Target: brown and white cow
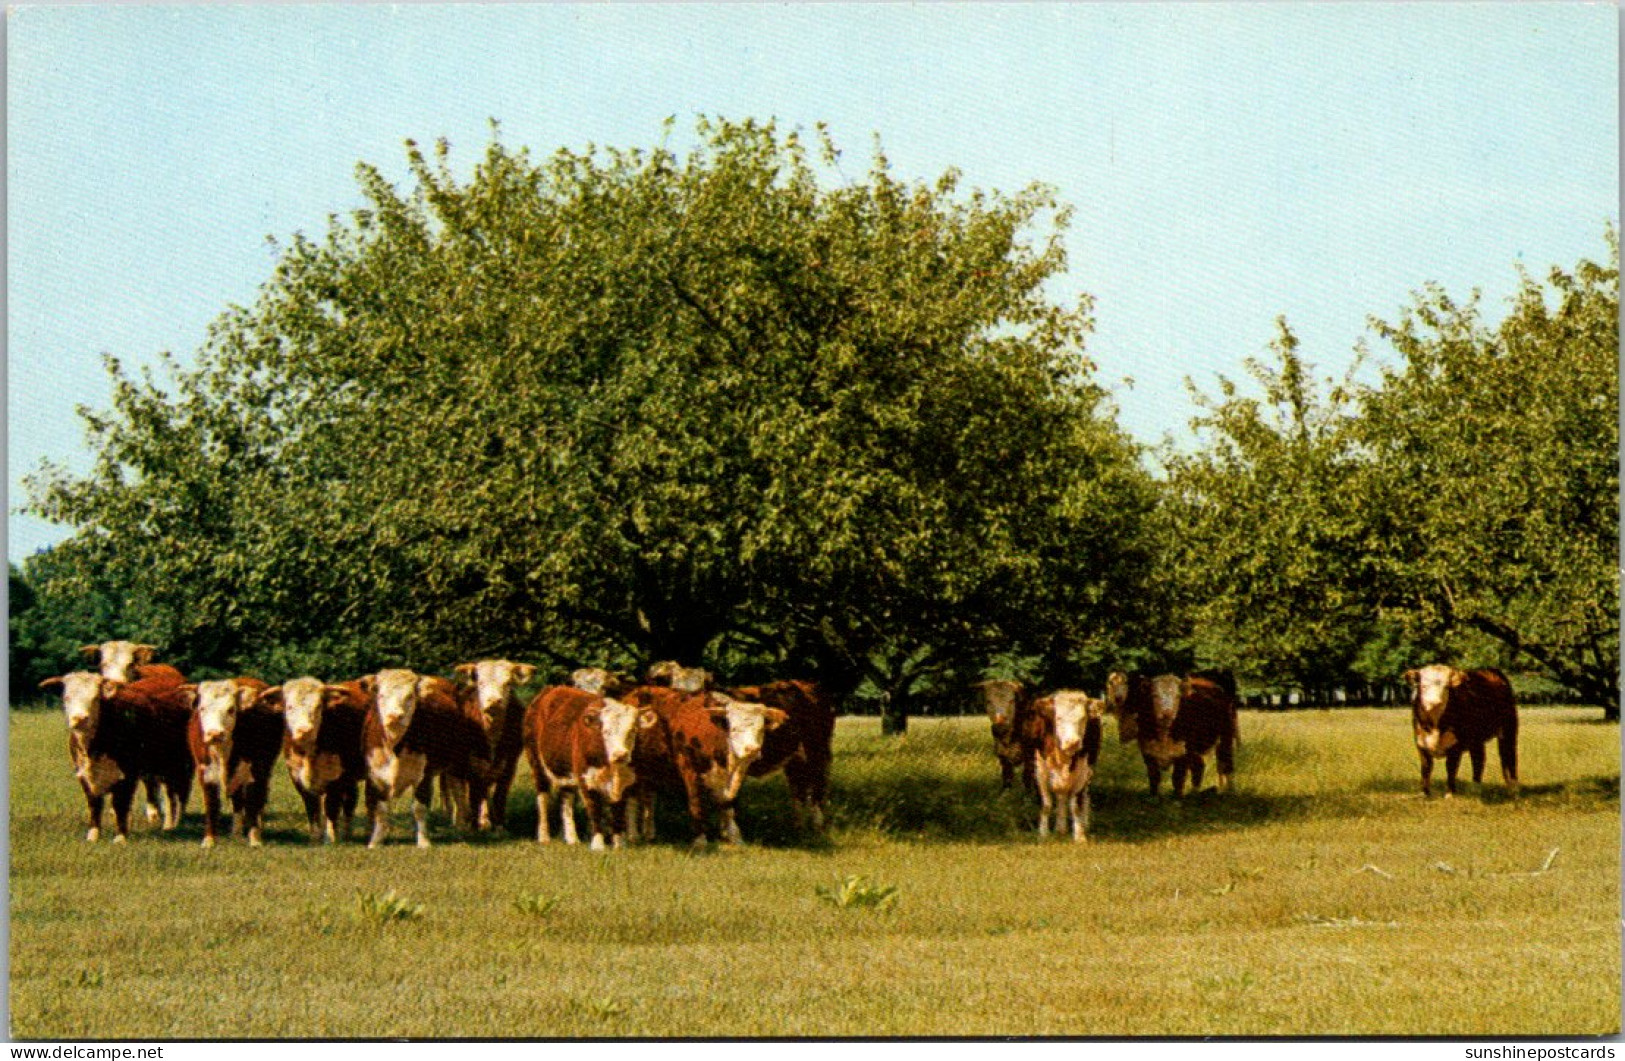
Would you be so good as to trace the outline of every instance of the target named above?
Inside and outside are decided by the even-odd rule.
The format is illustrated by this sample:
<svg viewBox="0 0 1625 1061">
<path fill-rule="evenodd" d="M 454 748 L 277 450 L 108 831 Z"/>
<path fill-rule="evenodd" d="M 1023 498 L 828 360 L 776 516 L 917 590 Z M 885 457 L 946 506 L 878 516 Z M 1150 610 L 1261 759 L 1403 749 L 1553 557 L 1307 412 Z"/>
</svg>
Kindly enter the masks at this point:
<svg viewBox="0 0 1625 1061">
<path fill-rule="evenodd" d="M 177 686 L 163 678 L 121 683 L 91 672 L 76 672 L 43 680 L 39 687 L 46 691 L 61 690 L 68 728 L 70 761 L 86 799 L 89 823 L 86 841 L 99 841 L 106 799 L 112 797 L 117 843 L 127 840 L 130 808 L 139 779 L 156 776 L 168 792 L 161 823 L 166 831 L 178 826 L 190 791 L 192 764 L 187 748 L 187 727 L 190 714 Z"/>
<path fill-rule="evenodd" d="M 713 683 L 713 677 L 710 672 L 702 668 L 694 668 L 686 667 L 674 661 L 661 661 L 652 665 L 647 671 L 646 680 L 649 685 L 668 687 L 682 693 L 695 693 L 709 690 Z"/>
<path fill-rule="evenodd" d="M 537 792 L 538 842 L 550 842 L 548 819 L 551 802 L 558 805 L 564 842 L 578 843 L 571 797 L 578 796 L 585 806 L 593 850 L 624 846 L 626 831 L 626 798 L 637 780 L 633 759 L 639 735 L 659 724 L 652 709 L 637 709 L 617 699 L 595 695 L 574 687 L 558 686 L 544 689 L 527 708 L 525 727 L 526 752 Z"/>
<path fill-rule="evenodd" d="M 596 695 L 612 697 L 618 697 L 633 687 L 633 682 L 621 675 L 603 668 L 578 668 L 570 674 L 570 685 Z"/>
<path fill-rule="evenodd" d="M 783 769 L 798 826 L 805 818 L 816 832 L 825 826 L 825 804 L 832 753 L 831 747 L 836 717 L 835 707 L 818 683 L 799 680 L 784 680 L 756 686 L 737 687 L 726 692 L 732 699 L 778 709 L 786 714 L 785 722 L 765 734 L 760 754 L 747 767 L 748 777 L 761 777 Z"/>
<path fill-rule="evenodd" d="M 533 680 L 534 666 L 502 660 L 484 660 L 457 666 L 454 672 L 467 683 L 459 691 L 481 724 L 486 742 L 483 759 L 487 766 L 487 773 L 471 793 L 472 803 L 470 810 L 478 829 L 506 830 L 508 797 L 523 747 L 524 708 L 517 697 L 517 689 Z"/>
<path fill-rule="evenodd" d="M 718 692 L 683 693 L 667 687 L 645 686 L 628 693 L 624 699 L 631 707 L 653 709 L 660 723 L 639 737 L 634 763 L 638 782 L 629 800 L 629 839 L 653 838 L 654 799 L 657 792 L 680 792 L 687 800 L 695 846 L 704 846 L 710 838 L 706 810 L 708 804 L 717 810 L 718 834 L 725 843 L 737 844 L 743 839 L 735 817 L 735 802 L 750 765 L 760 757 L 766 734 L 787 722 L 786 712 L 760 704 L 742 701 Z"/>
<path fill-rule="evenodd" d="M 1062 690 L 1034 702 L 1031 709 L 1037 736 L 1033 757 L 1033 768 L 1041 804 L 1037 831 L 1042 836 L 1050 834 L 1052 824 L 1057 833 L 1069 823 L 1074 842 L 1085 842 L 1091 814 L 1089 786 L 1099 757 L 1105 702 L 1078 691 Z"/>
<path fill-rule="evenodd" d="M 246 834 L 250 847 L 262 847 L 264 815 L 274 763 L 282 748 L 284 721 L 280 707 L 259 700 L 267 684 L 251 676 L 181 685 L 180 694 L 192 709 L 188 736 L 196 776 L 204 798 L 205 830 L 201 846 L 208 848 L 215 845 L 223 802 L 229 797 L 235 818 L 234 832 Z"/>
<path fill-rule="evenodd" d="M 1032 698 L 1030 692 L 1019 682 L 1007 680 L 990 680 L 972 684 L 972 695 L 989 718 L 996 757 L 999 762 L 1001 774 L 1001 788 L 1009 789 L 1018 768 L 1021 772 L 1024 789 L 1034 792 L 1036 783 L 1029 748 L 1023 744 L 1021 729 L 1031 708 Z"/>
<path fill-rule="evenodd" d="M 439 776 L 454 802 L 453 821 L 467 824 L 470 793 L 483 797 L 483 782 L 489 772 L 488 745 L 478 712 L 460 698 L 452 682 L 436 676 L 424 676 L 407 669 L 386 669 L 358 680 L 371 705 L 364 718 L 362 738 L 367 770 L 366 802 L 371 828 L 368 847 L 381 846 L 389 830 L 389 802 L 407 791 L 412 791 L 416 846 L 429 847 L 428 817 L 435 779 Z"/>
<path fill-rule="evenodd" d="M 366 766 L 362 745 L 362 731 L 369 700 L 357 681 L 330 685 L 312 677 L 300 677 L 263 691 L 258 701 L 274 710 L 280 709 L 284 719 L 282 750 L 288 773 L 305 806 L 312 844 L 349 839 L 360 787 L 366 780 Z"/>
<path fill-rule="evenodd" d="M 186 679 L 180 671 L 170 665 L 152 663 L 156 649 L 153 645 L 120 640 L 113 640 L 97 644 L 81 646 L 80 652 L 95 661 L 103 677 L 119 683 L 128 683 L 144 678 L 163 680 L 175 685 L 183 684 Z M 156 823 L 168 816 L 162 809 L 163 785 L 156 776 L 149 775 L 141 778 L 146 792 L 145 812 L 148 823 Z M 190 776 L 188 772 L 187 781 L 189 792 Z"/>
<path fill-rule="evenodd" d="M 1114 672 L 1108 678 L 1105 702 L 1118 719 L 1121 741 L 1137 740 L 1146 768 L 1151 795 L 1157 794 L 1163 770 L 1172 767 L 1172 785 L 1175 796 L 1182 796 L 1188 773 L 1193 791 L 1200 791 L 1207 753 L 1215 752 L 1219 791 L 1228 790 L 1234 774 L 1234 749 L 1239 740 L 1236 698 L 1221 681 L 1206 673 L 1194 673 L 1184 678 L 1166 673 L 1155 678 Z"/>
<path fill-rule="evenodd" d="M 1406 671 L 1403 678 L 1413 686 L 1413 733 L 1420 760 L 1421 786 L 1424 797 L 1430 796 L 1433 760 L 1441 755 L 1445 760 L 1447 798 L 1455 794 L 1457 773 L 1463 752 L 1470 756 L 1474 783 L 1481 785 L 1486 756 L 1485 745 L 1490 739 L 1496 739 L 1505 787 L 1515 794 L 1518 788 L 1517 763 L 1518 715 L 1509 681 L 1496 669 L 1461 670 L 1447 665 L 1436 664 Z"/>
</svg>

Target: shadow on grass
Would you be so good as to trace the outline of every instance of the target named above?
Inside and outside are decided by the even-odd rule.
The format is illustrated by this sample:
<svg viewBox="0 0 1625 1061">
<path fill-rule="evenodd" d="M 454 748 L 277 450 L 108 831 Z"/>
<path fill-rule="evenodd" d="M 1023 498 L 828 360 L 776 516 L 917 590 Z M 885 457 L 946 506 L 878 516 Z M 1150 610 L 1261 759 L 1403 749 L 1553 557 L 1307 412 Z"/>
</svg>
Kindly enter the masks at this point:
<svg viewBox="0 0 1625 1061">
<path fill-rule="evenodd" d="M 1573 808 L 1616 809 L 1620 799 L 1620 775 L 1590 775 L 1552 783 L 1534 784 L 1522 783 L 1516 796 L 1508 790 L 1493 769 L 1487 769 L 1483 784 L 1475 784 L 1468 778 L 1458 777 L 1456 800 L 1475 801 L 1490 805 L 1521 803 L 1534 806 L 1563 806 Z M 1418 778 L 1403 781 L 1391 779 L 1369 781 L 1360 787 L 1360 792 L 1395 796 L 1414 796 L 1421 803 L 1420 782 Z M 1431 801 L 1441 801 L 1446 798 L 1443 778 L 1436 769 L 1433 781 Z"/>
</svg>

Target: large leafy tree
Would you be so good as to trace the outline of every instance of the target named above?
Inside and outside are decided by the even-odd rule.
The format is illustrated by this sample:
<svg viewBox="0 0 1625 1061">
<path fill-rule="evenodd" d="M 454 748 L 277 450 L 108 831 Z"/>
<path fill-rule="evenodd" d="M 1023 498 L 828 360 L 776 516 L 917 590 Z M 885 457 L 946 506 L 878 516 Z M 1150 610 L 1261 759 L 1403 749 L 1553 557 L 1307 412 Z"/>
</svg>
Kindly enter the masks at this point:
<svg viewBox="0 0 1625 1061">
<path fill-rule="evenodd" d="M 1403 357 L 1365 401 L 1360 430 L 1378 547 L 1369 554 L 1369 579 L 1385 612 L 1421 633 L 1449 630 L 1472 633 L 1495 642 L 1509 662 L 1544 674 L 1619 715 L 1618 243 L 1610 230 L 1608 263 L 1582 261 L 1572 272 L 1554 268 L 1544 284 L 1526 275 L 1504 321 L 1493 329 L 1482 322 L 1475 297 L 1460 303 L 1439 288 L 1427 288 L 1398 322 L 1375 325 Z"/>
<path fill-rule="evenodd" d="M 33 483 L 33 510 L 73 526 L 77 570 L 111 570 L 152 597 L 147 635 L 191 661 L 355 670 L 398 659 L 429 668 L 487 652 L 633 665 L 664 657 L 813 668 L 848 689 L 866 678 L 889 699 L 998 645 L 1066 658 L 1139 599 L 1130 583 L 1147 569 L 1138 516 L 1152 500 L 1130 446 L 1107 417 L 1082 352 L 1089 307 L 1055 305 L 1043 287 L 1062 267 L 1065 214 L 1041 186 L 1010 195 L 961 190 L 956 172 L 929 184 L 897 181 L 878 150 L 865 180 L 842 180 L 834 145 L 758 124 L 701 121 L 694 149 L 560 151 L 543 163 L 493 142 L 468 181 L 451 173 L 448 147 L 409 151 L 413 185 L 403 192 L 363 165 L 364 208 L 334 222 L 324 241 L 295 237 L 254 305 L 225 313 L 192 367 L 132 378 L 116 365 L 113 410 L 87 413 L 97 465 L 81 480 L 51 468 Z"/>
</svg>

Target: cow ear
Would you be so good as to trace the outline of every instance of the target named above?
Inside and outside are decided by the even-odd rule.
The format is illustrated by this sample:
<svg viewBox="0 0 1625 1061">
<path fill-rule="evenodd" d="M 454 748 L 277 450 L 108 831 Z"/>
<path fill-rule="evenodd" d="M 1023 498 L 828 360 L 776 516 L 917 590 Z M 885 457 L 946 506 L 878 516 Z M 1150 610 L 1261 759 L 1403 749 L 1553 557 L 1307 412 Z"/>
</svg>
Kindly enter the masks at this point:
<svg viewBox="0 0 1625 1061">
<path fill-rule="evenodd" d="M 259 693 L 254 702 L 254 706 L 262 706 L 272 709 L 280 709 L 283 705 L 283 694 L 281 686 L 272 686 Z"/>
<path fill-rule="evenodd" d="M 1452 668 L 1448 684 L 1451 687 L 1457 687 L 1463 684 L 1466 679 L 1466 672 L 1459 669 Z"/>
<path fill-rule="evenodd" d="M 594 708 L 583 713 L 580 720 L 589 727 L 601 724 L 601 717 L 598 710 Z"/>
<path fill-rule="evenodd" d="M 358 679 L 358 683 L 364 692 L 369 698 L 375 696 L 376 692 L 376 679 L 375 675 L 369 674 Z"/>
<path fill-rule="evenodd" d="M 789 716 L 785 711 L 775 708 L 766 708 L 763 712 L 765 728 L 770 731 L 778 728 L 789 720 Z"/>
<path fill-rule="evenodd" d="M 348 696 L 348 690 L 340 686 L 332 685 L 324 685 L 322 695 L 323 706 L 333 706 L 343 701 Z"/>
<path fill-rule="evenodd" d="M 652 728 L 658 721 L 658 717 L 652 709 L 646 708 L 639 712 L 638 719 L 638 727 L 645 730 Z"/>
<path fill-rule="evenodd" d="M 189 709 L 195 708 L 197 701 L 197 684 L 188 683 L 177 687 L 176 692 L 181 702 Z"/>
<path fill-rule="evenodd" d="M 725 722 L 728 715 L 728 708 L 713 704 L 707 707 L 708 714 L 715 720 Z"/>
<path fill-rule="evenodd" d="M 54 688 L 60 688 L 65 684 L 63 676 L 54 676 L 46 679 L 39 683 L 38 688 L 43 691 L 48 691 Z"/>
<path fill-rule="evenodd" d="M 437 679 L 432 676 L 421 676 L 416 685 L 416 693 L 420 698 L 428 696 L 436 687 Z"/>
<path fill-rule="evenodd" d="M 99 656 L 100 652 L 100 646 L 92 644 L 81 646 L 78 651 L 82 654 L 93 657 Z"/>
<path fill-rule="evenodd" d="M 137 665 L 151 663 L 155 652 L 155 646 L 148 644 L 135 644 L 134 661 Z"/>
<path fill-rule="evenodd" d="M 111 679 L 103 679 L 99 690 L 101 698 L 106 699 L 115 696 L 124 683 L 119 682 Z"/>
<path fill-rule="evenodd" d="M 454 672 L 459 678 L 471 681 L 475 678 L 477 668 L 476 664 L 470 663 L 458 664 L 454 669 Z"/>
<path fill-rule="evenodd" d="M 516 682 L 521 685 L 527 684 L 534 678 L 535 672 L 535 666 L 526 664 L 517 664 L 514 671 Z"/>
<path fill-rule="evenodd" d="M 1405 682 L 1412 685 L 1417 685 L 1419 678 L 1419 671 L 1415 669 L 1408 669 L 1403 673 L 1402 678 Z"/>
</svg>

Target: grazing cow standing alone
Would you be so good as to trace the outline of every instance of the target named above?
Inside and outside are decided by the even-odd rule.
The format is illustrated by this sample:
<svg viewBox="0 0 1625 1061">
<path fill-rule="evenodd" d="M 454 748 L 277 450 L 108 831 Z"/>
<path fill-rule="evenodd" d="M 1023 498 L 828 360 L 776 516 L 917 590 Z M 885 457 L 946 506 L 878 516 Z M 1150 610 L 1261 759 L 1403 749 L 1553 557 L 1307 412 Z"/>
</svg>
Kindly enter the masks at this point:
<svg viewBox="0 0 1625 1061">
<path fill-rule="evenodd" d="M 796 680 L 730 689 L 727 694 L 737 700 L 779 709 L 787 716 L 786 721 L 766 734 L 759 756 L 747 768 L 750 777 L 761 777 L 782 769 L 789 789 L 792 807 L 799 826 L 807 816 L 814 831 L 822 831 L 825 823 L 825 804 L 832 753 L 831 746 L 837 712 L 818 683 Z"/>
<path fill-rule="evenodd" d="M 429 847 L 428 816 L 435 778 L 441 777 L 454 802 L 454 821 L 468 823 L 468 798 L 484 798 L 483 780 L 489 771 L 484 730 L 476 712 L 461 701 L 452 682 L 404 669 L 387 669 L 360 679 L 360 687 L 371 702 L 363 723 L 363 745 L 368 774 L 366 801 L 371 827 L 368 848 L 378 847 L 388 834 L 389 801 L 408 791 L 414 793 L 412 806 L 417 847 Z"/>
<path fill-rule="evenodd" d="M 267 685 L 257 678 L 241 677 L 180 686 L 180 692 L 193 709 L 189 732 L 190 749 L 204 800 L 205 830 L 202 847 L 214 846 L 223 801 L 229 796 L 235 815 L 234 832 L 246 833 L 249 845 L 257 848 L 263 844 L 263 820 L 273 766 L 282 746 L 284 722 L 280 707 L 259 700 Z"/>
<path fill-rule="evenodd" d="M 282 712 L 285 722 L 283 754 L 289 775 L 305 806 L 312 843 L 349 839 L 360 786 L 367 779 L 361 734 L 369 700 L 357 681 L 328 686 L 314 677 L 301 677 L 264 691 L 259 702 Z"/>
<path fill-rule="evenodd" d="M 117 843 L 127 840 L 129 812 L 139 778 L 158 777 L 169 795 L 162 818 L 165 831 L 179 824 L 190 789 L 192 766 L 187 746 L 188 707 L 177 685 L 164 678 L 121 683 L 90 672 L 76 672 L 42 681 L 41 690 L 61 689 L 68 728 L 70 761 L 86 798 L 89 821 L 87 842 L 99 841 L 106 797 L 112 795 Z"/>
<path fill-rule="evenodd" d="M 1021 730 L 1031 709 L 1031 696 L 1020 682 L 1004 680 L 989 680 L 972 685 L 974 696 L 989 718 L 996 756 L 1001 769 L 1001 787 L 1007 789 L 1011 786 L 1017 769 L 1021 770 L 1024 789 L 1032 793 L 1036 783 L 1029 749 L 1023 742 Z"/>
<path fill-rule="evenodd" d="M 548 816 L 550 802 L 558 803 L 564 843 L 578 843 L 571 797 L 578 794 L 585 805 L 593 850 L 624 846 L 626 830 L 626 798 L 637 781 L 633 758 L 640 733 L 658 726 L 658 718 L 651 709 L 637 709 L 614 698 L 602 697 L 574 687 L 560 686 L 544 689 L 528 706 L 525 722 L 525 748 L 537 792 L 538 842 L 550 842 Z"/>
<path fill-rule="evenodd" d="M 1441 755 L 1445 758 L 1447 798 L 1455 794 L 1457 773 L 1463 751 L 1470 755 L 1474 783 L 1481 785 L 1486 756 L 1485 743 L 1495 738 L 1505 785 L 1510 792 L 1518 792 L 1517 759 L 1518 715 L 1509 681 L 1496 669 L 1464 670 L 1437 664 L 1406 671 L 1403 678 L 1413 686 L 1413 732 L 1420 759 L 1421 786 L 1424 797 L 1430 796 L 1433 759 Z"/>
<path fill-rule="evenodd" d="M 1152 679 L 1115 671 L 1107 680 L 1106 702 L 1119 721 L 1120 740 L 1137 740 L 1146 766 L 1151 795 L 1157 794 L 1163 770 L 1171 766 L 1174 795 L 1182 796 L 1188 773 L 1194 791 L 1200 791 L 1207 753 L 1215 751 L 1219 791 L 1228 790 L 1233 776 L 1235 746 L 1239 741 L 1235 696 L 1227 691 L 1224 681 L 1202 672 L 1183 678 L 1168 673 Z"/>
<path fill-rule="evenodd" d="M 502 660 L 487 660 L 456 666 L 455 672 L 471 684 L 461 689 L 461 695 L 469 702 L 464 712 L 478 718 L 484 732 L 486 743 L 483 758 L 488 764 L 488 774 L 474 794 L 476 802 L 469 808 L 479 829 L 506 830 L 508 796 L 524 744 L 523 733 L 524 711 L 517 698 L 517 689 L 531 681 L 534 675 L 534 666 Z"/>
<path fill-rule="evenodd" d="M 1041 836 L 1048 835 L 1052 825 L 1058 833 L 1069 820 L 1074 842 L 1085 842 L 1090 819 L 1089 785 L 1099 757 L 1105 702 L 1075 691 L 1059 691 L 1032 704 L 1032 715 L 1038 736 L 1033 765 L 1041 803 L 1038 831 Z"/>
<path fill-rule="evenodd" d="M 629 839 L 654 838 L 653 813 L 655 792 L 680 791 L 687 801 L 696 847 L 708 843 L 706 804 L 716 807 L 720 838 L 730 845 L 743 840 L 735 816 L 735 799 L 750 766 L 760 756 L 766 734 L 784 724 L 788 718 L 784 711 L 710 692 L 685 694 L 669 687 L 645 686 L 628 693 L 624 701 L 631 707 L 653 709 L 660 723 L 639 737 L 634 763 L 638 781 L 630 800 Z"/>
</svg>

